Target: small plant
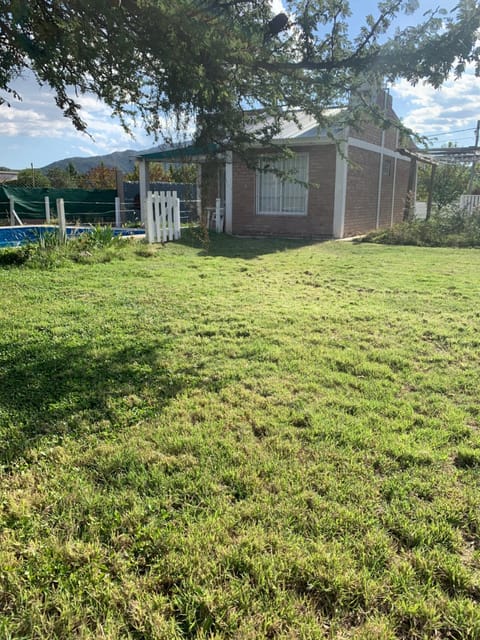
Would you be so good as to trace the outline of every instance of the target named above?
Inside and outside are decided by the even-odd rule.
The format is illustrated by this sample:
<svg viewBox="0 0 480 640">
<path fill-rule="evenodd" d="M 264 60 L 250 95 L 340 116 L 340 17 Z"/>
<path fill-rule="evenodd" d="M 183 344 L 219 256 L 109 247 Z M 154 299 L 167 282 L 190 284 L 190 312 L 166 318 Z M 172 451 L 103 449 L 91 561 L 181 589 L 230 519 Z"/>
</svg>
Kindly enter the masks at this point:
<svg viewBox="0 0 480 640">
<path fill-rule="evenodd" d="M 118 241 L 118 236 L 115 236 L 114 232 L 112 227 L 106 226 L 94 226 L 92 230 L 88 232 L 91 240 L 92 245 L 97 246 L 109 246 L 113 244 Z"/>
<path fill-rule="evenodd" d="M 41 249 L 53 249 L 59 247 L 62 243 L 58 231 L 54 230 L 46 230 L 42 231 L 35 231 L 35 239 L 31 243 L 32 247 L 37 247 Z"/>
</svg>

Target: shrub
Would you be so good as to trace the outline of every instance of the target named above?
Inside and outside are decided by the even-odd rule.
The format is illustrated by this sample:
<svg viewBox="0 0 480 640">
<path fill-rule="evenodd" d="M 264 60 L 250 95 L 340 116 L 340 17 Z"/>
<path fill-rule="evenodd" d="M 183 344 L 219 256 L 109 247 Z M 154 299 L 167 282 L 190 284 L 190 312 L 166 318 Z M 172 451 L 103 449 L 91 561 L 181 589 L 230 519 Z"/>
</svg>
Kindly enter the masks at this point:
<svg viewBox="0 0 480 640">
<path fill-rule="evenodd" d="M 32 253 L 30 245 L 25 246 L 1 249 L 0 253 L 0 266 L 18 266 L 23 264 L 27 262 Z"/>
<path fill-rule="evenodd" d="M 433 215 L 427 220 L 417 220 L 400 223 L 388 229 L 384 229 L 372 232 L 365 237 L 362 241 L 388 244 L 424 246 L 438 247 L 442 246 L 449 247 L 473 247 L 480 246 L 480 209 L 470 213 L 458 206 L 451 206 Z"/>
</svg>

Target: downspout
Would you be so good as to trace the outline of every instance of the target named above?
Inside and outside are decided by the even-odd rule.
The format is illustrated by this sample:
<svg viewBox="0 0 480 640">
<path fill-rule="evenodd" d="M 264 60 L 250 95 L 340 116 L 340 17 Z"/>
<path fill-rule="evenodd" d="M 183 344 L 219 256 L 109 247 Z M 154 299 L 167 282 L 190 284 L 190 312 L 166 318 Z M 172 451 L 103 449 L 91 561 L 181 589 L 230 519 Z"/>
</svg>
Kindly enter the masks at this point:
<svg viewBox="0 0 480 640">
<path fill-rule="evenodd" d="M 392 193 L 392 199 L 391 214 L 390 227 L 394 227 L 393 226 L 395 207 L 396 186 L 397 170 L 397 155 L 395 155 L 394 160 L 393 178 Z M 398 149 L 399 143 L 399 132 L 397 128 L 396 134 L 395 149 Z"/>
<path fill-rule="evenodd" d="M 345 141 L 340 143 L 340 149 L 336 150 L 335 186 L 334 202 L 333 235 L 334 238 L 344 238 L 346 200 L 348 167 L 348 141 L 349 131 L 347 127 L 344 132 Z"/>
</svg>

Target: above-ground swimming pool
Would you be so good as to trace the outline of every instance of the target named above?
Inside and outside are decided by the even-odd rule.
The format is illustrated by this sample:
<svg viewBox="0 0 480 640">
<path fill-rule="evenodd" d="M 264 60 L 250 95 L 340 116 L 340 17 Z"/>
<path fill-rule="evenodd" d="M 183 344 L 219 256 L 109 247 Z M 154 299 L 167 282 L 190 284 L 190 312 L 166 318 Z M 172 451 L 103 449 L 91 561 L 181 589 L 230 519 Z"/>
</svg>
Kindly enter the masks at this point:
<svg viewBox="0 0 480 640">
<path fill-rule="evenodd" d="M 0 227 L 0 248 L 20 246 L 32 242 L 38 241 L 39 238 L 46 233 L 50 233 L 58 231 L 58 227 L 50 225 L 34 225 L 26 226 L 18 226 Z M 144 229 L 136 228 L 112 228 L 114 235 L 131 236 L 144 235 Z M 66 228 L 67 236 L 73 236 L 92 231 L 93 227 L 85 227 L 71 226 Z"/>
</svg>

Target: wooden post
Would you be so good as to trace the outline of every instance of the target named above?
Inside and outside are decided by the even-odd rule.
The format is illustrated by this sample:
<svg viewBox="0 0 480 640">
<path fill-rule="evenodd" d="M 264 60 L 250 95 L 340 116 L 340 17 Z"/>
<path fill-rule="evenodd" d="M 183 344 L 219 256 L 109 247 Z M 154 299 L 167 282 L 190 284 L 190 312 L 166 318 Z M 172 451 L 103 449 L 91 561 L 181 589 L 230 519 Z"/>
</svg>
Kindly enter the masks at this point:
<svg viewBox="0 0 480 640">
<path fill-rule="evenodd" d="M 176 240 L 180 239 L 181 235 L 181 230 L 180 207 L 180 200 L 177 196 L 174 211 L 174 239 Z"/>
<path fill-rule="evenodd" d="M 153 195 L 154 218 L 155 238 L 155 242 L 162 242 L 161 218 L 160 195 L 158 191 L 155 191 Z"/>
<path fill-rule="evenodd" d="M 167 221 L 168 217 L 167 206 L 167 197 L 166 192 L 161 192 L 161 199 L 160 203 L 161 211 L 161 238 L 158 239 L 164 244 L 167 240 Z"/>
<path fill-rule="evenodd" d="M 119 200 L 119 216 L 118 223 L 116 219 L 116 226 L 120 227 L 122 223 L 126 222 L 125 218 L 125 206 L 124 183 L 124 174 L 120 169 L 116 168 L 115 172 L 116 182 L 116 186 L 117 196 Z"/>
<path fill-rule="evenodd" d="M 174 208 L 177 196 L 177 191 L 167 192 L 167 199 L 168 203 L 167 207 L 168 215 L 167 219 L 168 225 L 168 240 L 173 242 L 174 236 Z"/>
<path fill-rule="evenodd" d="M 121 201 L 119 196 L 115 197 L 115 226 L 117 227 L 121 227 L 121 210 L 120 205 Z"/>
<path fill-rule="evenodd" d="M 50 211 L 50 201 L 49 196 L 45 196 L 44 198 L 45 210 L 45 220 L 47 224 L 49 224 L 51 220 Z"/>
<path fill-rule="evenodd" d="M 59 241 L 62 245 L 66 240 L 66 222 L 64 206 L 64 201 L 62 197 L 56 200 L 58 223 L 59 227 L 58 231 L 59 235 Z"/>
<path fill-rule="evenodd" d="M 427 203 L 426 220 L 430 218 L 432 206 L 433 198 L 433 189 L 436 171 L 437 165 L 431 165 L 431 171 Z"/>
<path fill-rule="evenodd" d="M 217 233 L 221 233 L 221 202 L 220 198 L 216 198 L 215 213 L 215 229 Z"/>
<path fill-rule="evenodd" d="M 146 223 L 146 203 L 147 193 L 149 190 L 149 166 L 147 161 L 143 158 L 139 160 L 139 194 L 140 198 L 141 220 L 144 223 Z"/>
<path fill-rule="evenodd" d="M 415 192 L 416 179 L 417 167 L 417 162 L 416 158 L 411 158 L 410 169 L 408 181 L 407 196 L 406 198 L 404 211 L 403 220 L 407 221 L 411 219 L 412 207 L 414 208 L 416 195 Z"/>
<path fill-rule="evenodd" d="M 153 242 L 153 235 L 154 231 L 153 224 L 153 199 L 152 192 L 148 190 L 145 200 L 144 214 L 145 216 L 144 220 L 146 240 L 149 244 Z"/>
</svg>

